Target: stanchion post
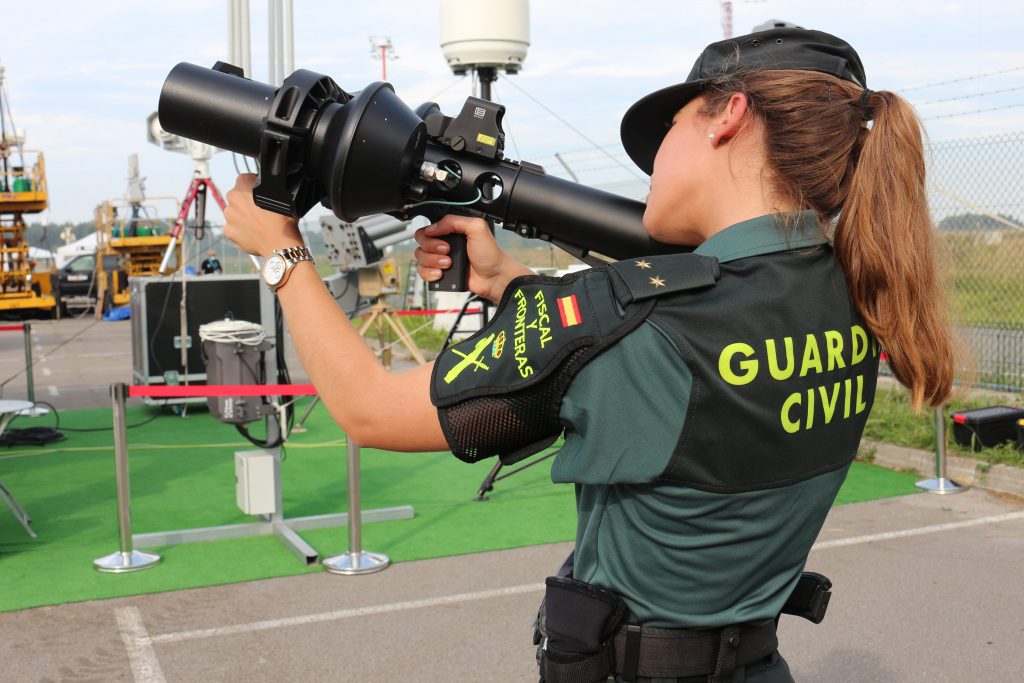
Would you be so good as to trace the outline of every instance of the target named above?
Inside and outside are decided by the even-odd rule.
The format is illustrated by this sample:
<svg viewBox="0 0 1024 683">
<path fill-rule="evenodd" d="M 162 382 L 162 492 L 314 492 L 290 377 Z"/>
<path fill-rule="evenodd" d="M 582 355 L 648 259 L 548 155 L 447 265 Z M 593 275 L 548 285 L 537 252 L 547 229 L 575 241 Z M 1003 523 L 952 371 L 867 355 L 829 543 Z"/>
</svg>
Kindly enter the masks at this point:
<svg viewBox="0 0 1024 683">
<path fill-rule="evenodd" d="M 363 551 L 361 544 L 360 456 L 359 447 L 349 436 L 347 440 L 348 498 L 349 507 L 348 518 L 349 552 L 326 558 L 321 562 L 327 572 L 348 575 L 366 574 L 380 571 L 389 566 L 390 560 L 386 555 Z"/>
<path fill-rule="evenodd" d="M 31 340 L 31 323 L 27 322 L 23 325 L 24 337 L 25 357 L 27 390 L 27 399 L 35 405 L 33 369 L 33 364 Z"/>
<path fill-rule="evenodd" d="M 118 519 L 120 538 L 120 551 L 94 560 L 94 568 L 101 572 L 112 573 L 124 573 L 142 570 L 157 565 L 161 560 L 161 555 L 133 550 L 130 508 L 130 487 L 126 437 L 126 418 L 125 414 L 127 386 L 123 383 L 111 385 L 117 495 Z"/>
<path fill-rule="evenodd" d="M 945 406 L 940 406 L 935 409 L 936 443 L 936 473 L 935 478 L 918 481 L 916 486 L 929 492 L 940 494 L 950 494 L 964 492 L 970 487 L 946 478 L 946 431 Z"/>
<path fill-rule="evenodd" d="M 46 414 L 50 411 L 46 407 L 36 404 L 34 388 L 34 373 L 33 375 L 34 363 L 32 349 L 31 323 L 27 322 L 22 325 L 24 341 L 25 355 L 25 365 L 27 388 L 27 400 L 33 404 L 31 407 L 19 412 L 18 415 L 29 416 L 37 416 Z"/>
</svg>

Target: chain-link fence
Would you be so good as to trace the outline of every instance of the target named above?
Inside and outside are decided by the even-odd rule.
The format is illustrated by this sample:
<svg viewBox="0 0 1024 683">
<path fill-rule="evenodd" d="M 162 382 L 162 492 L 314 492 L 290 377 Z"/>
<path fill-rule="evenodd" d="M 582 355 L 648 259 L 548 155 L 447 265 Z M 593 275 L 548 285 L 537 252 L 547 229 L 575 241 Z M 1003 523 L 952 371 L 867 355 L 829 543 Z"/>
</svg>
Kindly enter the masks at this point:
<svg viewBox="0 0 1024 683">
<path fill-rule="evenodd" d="M 977 385 L 1011 391 L 1024 391 L 1024 172 L 1024 133 L 935 143 L 929 161 L 929 202 L 933 217 L 951 257 L 951 300 L 954 315 L 967 351 L 973 355 Z"/>
<path fill-rule="evenodd" d="M 932 214 L 950 256 L 950 277 L 953 318 L 961 334 L 965 352 L 971 354 L 972 363 L 962 362 L 963 370 L 971 369 L 975 385 L 1010 391 L 1024 391 L 1024 169 L 1024 133 L 935 143 L 928 161 L 929 201 Z M 641 200 L 648 190 L 648 179 L 633 166 L 619 145 L 564 152 L 537 161 L 550 173 Z"/>
</svg>

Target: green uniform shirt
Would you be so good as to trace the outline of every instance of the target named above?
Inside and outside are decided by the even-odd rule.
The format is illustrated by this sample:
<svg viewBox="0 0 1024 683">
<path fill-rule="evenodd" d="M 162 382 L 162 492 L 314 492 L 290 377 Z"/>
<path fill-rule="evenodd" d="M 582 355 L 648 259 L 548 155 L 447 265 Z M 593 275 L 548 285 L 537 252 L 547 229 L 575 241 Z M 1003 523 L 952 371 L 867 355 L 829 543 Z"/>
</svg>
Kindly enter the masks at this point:
<svg viewBox="0 0 1024 683">
<path fill-rule="evenodd" d="M 671 334 L 650 318 L 584 367 L 574 379 L 563 399 L 559 416 L 566 427 L 564 445 L 552 468 L 553 481 L 576 483 L 578 518 L 574 575 L 579 579 L 614 590 L 624 597 L 635 621 L 658 628 L 709 628 L 776 617 L 804 567 L 807 554 L 848 471 L 848 464 L 793 483 L 727 493 L 658 480 L 676 451 L 691 402 L 692 372 Z M 781 252 L 806 251 L 827 243 L 812 213 L 796 214 L 785 229 L 770 215 L 733 225 L 706 240 L 695 252 L 724 262 Z M 743 420 L 743 415 L 714 416 L 723 447 L 728 443 L 731 420 Z M 728 325 L 730 311 L 722 311 L 722 325 Z M 823 294 L 822 306 L 835 304 Z"/>
</svg>

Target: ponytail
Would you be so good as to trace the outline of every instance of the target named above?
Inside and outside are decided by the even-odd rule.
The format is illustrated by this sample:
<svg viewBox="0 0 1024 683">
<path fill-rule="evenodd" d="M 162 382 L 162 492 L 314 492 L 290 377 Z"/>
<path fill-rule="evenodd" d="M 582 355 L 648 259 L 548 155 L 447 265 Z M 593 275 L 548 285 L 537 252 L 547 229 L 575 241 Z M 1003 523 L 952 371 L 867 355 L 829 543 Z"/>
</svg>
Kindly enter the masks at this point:
<svg viewBox="0 0 1024 683">
<path fill-rule="evenodd" d="M 835 253 L 846 275 L 854 304 L 889 356 L 889 366 L 898 381 L 910 389 L 912 405 L 918 410 L 924 402 L 937 407 L 949 399 L 953 378 L 953 355 L 944 294 L 935 264 L 935 231 L 927 205 L 924 155 L 920 121 L 908 103 L 892 92 L 875 92 L 867 97 L 866 110 L 874 119 L 870 130 L 861 135 L 862 142 L 833 238 Z"/>
<path fill-rule="evenodd" d="M 829 75 L 808 71 L 764 70 L 728 76 L 705 88 L 702 114 L 720 112 L 733 92 L 747 95 L 750 115 L 763 124 L 766 157 L 773 174 L 773 191 L 789 205 L 813 209 L 824 226 L 837 219 L 832 242 L 836 257 L 846 276 L 853 303 L 889 357 L 889 366 L 898 381 L 909 388 L 914 409 L 944 404 L 950 396 L 953 378 L 953 342 L 947 319 L 947 307 L 936 265 L 934 230 L 927 205 L 922 130 L 919 119 L 907 102 L 892 92 L 873 92 Z"/>
</svg>

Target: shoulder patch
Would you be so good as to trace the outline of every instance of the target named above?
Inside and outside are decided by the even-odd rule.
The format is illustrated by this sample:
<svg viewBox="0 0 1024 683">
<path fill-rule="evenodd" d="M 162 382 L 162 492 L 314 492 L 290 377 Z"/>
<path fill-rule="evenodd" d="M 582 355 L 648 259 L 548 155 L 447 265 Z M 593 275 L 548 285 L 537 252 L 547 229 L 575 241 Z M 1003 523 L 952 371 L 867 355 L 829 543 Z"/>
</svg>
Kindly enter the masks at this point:
<svg viewBox="0 0 1024 683">
<path fill-rule="evenodd" d="M 625 286 L 626 292 L 619 292 L 619 300 L 636 301 L 668 294 L 714 286 L 720 275 L 718 259 L 690 253 L 678 253 L 637 258 L 617 262 L 610 265 L 611 270 L 617 274 Z"/>
<path fill-rule="evenodd" d="M 431 386 L 431 398 L 435 405 L 443 407 L 477 396 L 501 394 L 524 388 L 542 380 L 575 351 L 614 339 L 640 322 L 646 314 L 646 307 L 637 305 L 620 305 L 613 293 L 607 268 L 594 268 L 561 278 L 541 276 L 526 276 L 515 279 L 509 284 L 493 318 L 483 329 L 464 341 L 443 351 L 436 359 Z"/>
</svg>

